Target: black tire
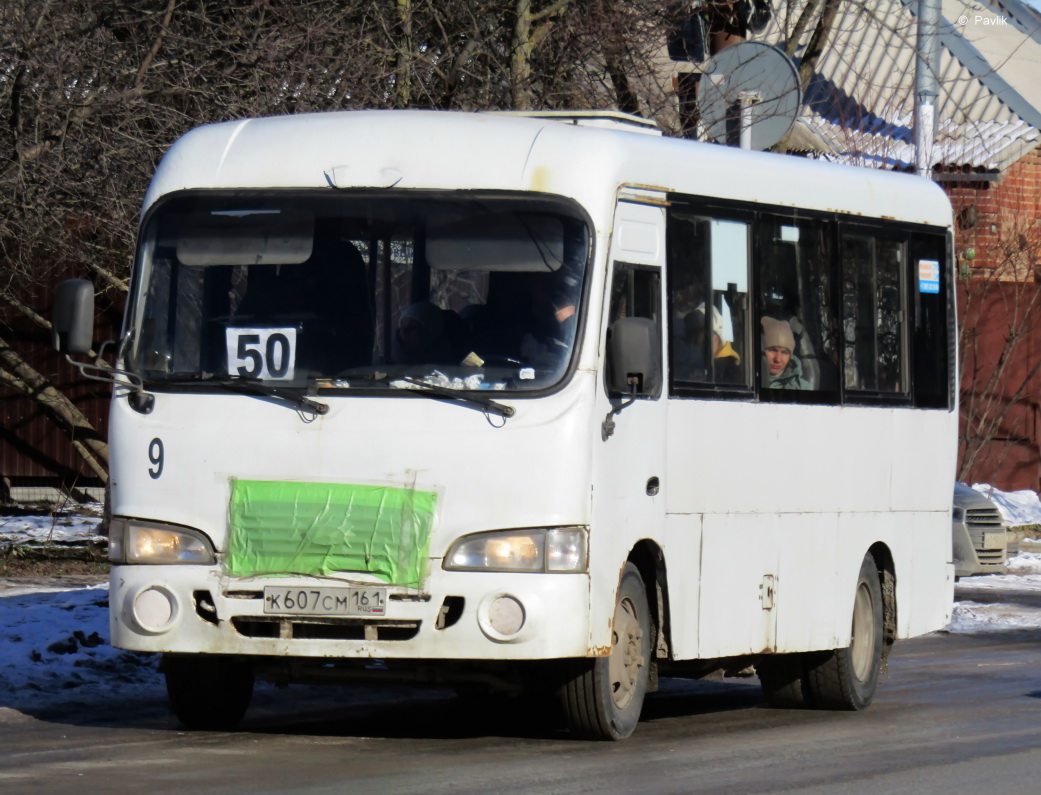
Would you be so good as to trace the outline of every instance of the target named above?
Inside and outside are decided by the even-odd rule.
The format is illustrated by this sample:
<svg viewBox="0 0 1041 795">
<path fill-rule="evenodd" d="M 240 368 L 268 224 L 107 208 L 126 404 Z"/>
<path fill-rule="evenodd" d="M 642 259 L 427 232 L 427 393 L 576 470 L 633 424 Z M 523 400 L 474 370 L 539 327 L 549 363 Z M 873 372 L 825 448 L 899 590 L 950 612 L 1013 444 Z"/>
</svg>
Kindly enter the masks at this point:
<svg viewBox="0 0 1041 795">
<path fill-rule="evenodd" d="M 572 733 L 584 739 L 607 740 L 621 740 L 631 735 L 638 724 L 647 690 L 651 650 L 651 619 L 644 582 L 636 566 L 628 562 L 623 572 L 617 597 L 613 625 L 612 651 L 608 657 L 577 661 L 561 689 L 561 701 L 565 717 Z"/>
<path fill-rule="evenodd" d="M 809 699 L 805 686 L 805 668 L 802 654 L 776 654 L 765 657 L 756 664 L 756 671 L 769 706 L 782 709 L 801 709 L 810 707 Z"/>
<path fill-rule="evenodd" d="M 255 678 L 252 669 L 248 664 L 234 658 L 205 655 L 177 655 L 165 654 L 161 666 L 165 675 L 167 691 L 172 711 L 185 727 L 192 730 L 229 730 L 234 728 L 242 718 L 251 700 Z"/>
<path fill-rule="evenodd" d="M 817 709 L 860 711 L 870 705 L 875 693 L 881 669 L 883 646 L 883 603 L 879 572 L 872 557 L 868 554 L 862 563 L 857 583 L 852 622 L 852 639 L 849 647 L 818 653 L 808 653 L 803 656 L 806 673 L 806 685 L 811 703 Z"/>
</svg>

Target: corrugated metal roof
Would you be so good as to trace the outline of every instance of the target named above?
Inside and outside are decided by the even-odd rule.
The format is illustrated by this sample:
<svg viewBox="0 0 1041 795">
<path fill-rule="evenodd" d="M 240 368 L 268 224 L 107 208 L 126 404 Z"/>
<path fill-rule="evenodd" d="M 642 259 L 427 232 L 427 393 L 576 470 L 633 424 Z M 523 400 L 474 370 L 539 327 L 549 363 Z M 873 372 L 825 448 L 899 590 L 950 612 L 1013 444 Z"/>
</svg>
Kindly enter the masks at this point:
<svg viewBox="0 0 1041 795">
<path fill-rule="evenodd" d="M 939 94 L 936 104 L 937 126 L 933 165 L 1003 170 L 1041 143 L 1041 14 L 1013 0 L 980 2 L 942 0 Z M 883 167 L 912 167 L 914 162 L 913 125 L 917 17 L 911 12 L 918 4 L 912 0 L 881 0 L 871 3 L 842 3 L 830 37 L 804 101 L 803 120 L 818 132 L 838 154 L 827 156 Z M 773 44 L 783 43 L 806 3 L 775 2 L 777 12 L 767 29 L 753 38 Z M 811 24 L 802 36 L 796 58 L 800 58 L 813 30 Z"/>
</svg>

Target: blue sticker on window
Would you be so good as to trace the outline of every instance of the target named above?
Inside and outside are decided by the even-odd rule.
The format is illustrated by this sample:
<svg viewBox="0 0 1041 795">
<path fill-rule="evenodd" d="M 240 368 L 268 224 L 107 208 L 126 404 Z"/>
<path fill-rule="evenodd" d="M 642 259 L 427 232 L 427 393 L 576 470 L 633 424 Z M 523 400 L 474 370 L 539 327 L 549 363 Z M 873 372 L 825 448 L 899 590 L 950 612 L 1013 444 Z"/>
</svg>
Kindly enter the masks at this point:
<svg viewBox="0 0 1041 795">
<path fill-rule="evenodd" d="M 937 295 L 940 291 L 940 265 L 938 261 L 932 260 L 918 260 L 919 279 L 919 292 L 923 294 L 931 293 Z"/>
</svg>

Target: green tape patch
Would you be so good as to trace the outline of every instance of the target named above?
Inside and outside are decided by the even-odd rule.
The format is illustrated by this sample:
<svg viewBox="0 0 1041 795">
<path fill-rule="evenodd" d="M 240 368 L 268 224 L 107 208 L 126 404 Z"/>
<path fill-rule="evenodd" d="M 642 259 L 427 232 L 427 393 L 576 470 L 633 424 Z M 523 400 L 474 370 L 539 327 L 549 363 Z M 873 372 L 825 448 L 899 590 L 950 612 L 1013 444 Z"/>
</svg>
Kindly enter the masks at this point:
<svg viewBox="0 0 1041 795">
<path fill-rule="evenodd" d="M 421 585 L 437 503 L 438 493 L 390 486 L 246 480 L 231 479 L 230 536 L 227 564 L 228 573 L 235 576 L 293 573 L 325 576 L 337 572 L 368 572 L 391 584 L 416 587 Z"/>
</svg>

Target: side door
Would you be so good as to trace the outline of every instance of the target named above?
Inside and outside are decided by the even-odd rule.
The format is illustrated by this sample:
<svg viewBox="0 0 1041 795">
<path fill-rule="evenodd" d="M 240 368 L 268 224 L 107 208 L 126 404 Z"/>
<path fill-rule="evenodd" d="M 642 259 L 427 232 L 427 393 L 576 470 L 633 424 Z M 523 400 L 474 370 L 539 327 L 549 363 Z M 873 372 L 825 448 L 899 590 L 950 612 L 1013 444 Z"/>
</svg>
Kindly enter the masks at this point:
<svg viewBox="0 0 1041 795">
<path fill-rule="evenodd" d="M 611 626 L 619 572 L 632 547 L 643 538 L 662 541 L 664 524 L 665 404 L 664 391 L 630 400 L 608 396 L 605 371 L 598 382 L 598 418 L 602 421 L 600 437 L 593 450 L 593 522 L 590 548 L 593 592 L 591 596 L 593 643 L 597 642 L 598 628 Z M 665 253 L 665 194 L 651 191 L 623 189 L 616 206 L 609 258 L 609 270 L 601 332 L 601 351 L 605 351 L 608 330 L 613 322 L 626 317 L 647 317 L 656 323 L 658 344 L 663 344 L 663 269 Z"/>
<path fill-rule="evenodd" d="M 677 659 L 739 655 L 772 647 L 776 632 L 777 530 L 774 519 L 756 508 L 759 435 L 750 423 L 764 413 L 754 402 L 758 334 L 753 323 L 753 292 L 751 288 L 754 213 L 740 208 L 709 205 L 700 200 L 672 194 L 668 213 L 667 292 L 668 350 L 668 430 L 666 448 L 668 472 L 666 553 L 672 652 Z"/>
</svg>

